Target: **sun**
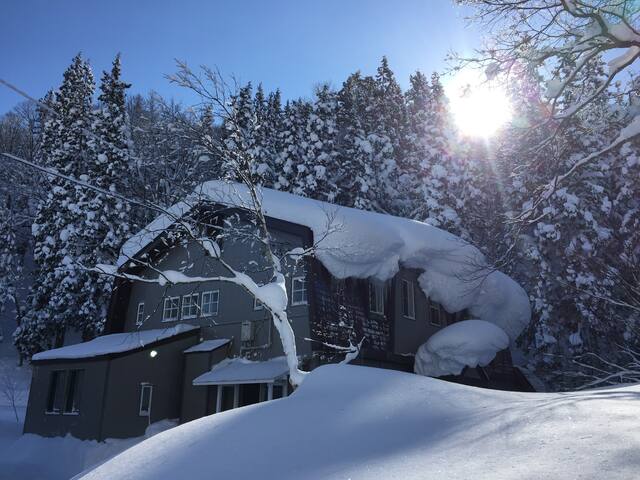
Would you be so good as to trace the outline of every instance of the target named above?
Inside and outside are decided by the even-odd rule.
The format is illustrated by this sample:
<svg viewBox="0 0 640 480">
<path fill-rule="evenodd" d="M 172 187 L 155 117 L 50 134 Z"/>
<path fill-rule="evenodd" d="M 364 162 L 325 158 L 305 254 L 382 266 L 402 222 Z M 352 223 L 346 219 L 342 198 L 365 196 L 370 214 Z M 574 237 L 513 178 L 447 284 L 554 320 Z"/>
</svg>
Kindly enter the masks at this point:
<svg viewBox="0 0 640 480">
<path fill-rule="evenodd" d="M 462 70 L 445 85 L 445 91 L 449 100 L 451 111 L 458 129 L 463 135 L 488 138 L 495 134 L 498 130 L 510 121 L 512 117 L 512 109 L 506 92 L 495 82 L 487 82 L 478 71 Z"/>
</svg>

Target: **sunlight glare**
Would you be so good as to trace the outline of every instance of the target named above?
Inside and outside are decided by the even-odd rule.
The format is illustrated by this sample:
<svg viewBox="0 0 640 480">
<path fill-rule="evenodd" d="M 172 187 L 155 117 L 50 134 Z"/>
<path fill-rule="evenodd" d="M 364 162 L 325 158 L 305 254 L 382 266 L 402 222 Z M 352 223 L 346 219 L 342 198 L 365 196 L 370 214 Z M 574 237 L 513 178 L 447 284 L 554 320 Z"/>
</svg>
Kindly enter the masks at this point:
<svg viewBox="0 0 640 480">
<path fill-rule="evenodd" d="M 493 135 L 510 120 L 512 115 L 511 106 L 506 92 L 497 85 L 486 83 L 479 72 L 471 70 L 462 70 L 448 82 L 445 89 L 456 125 L 463 135 L 488 138 Z"/>
</svg>

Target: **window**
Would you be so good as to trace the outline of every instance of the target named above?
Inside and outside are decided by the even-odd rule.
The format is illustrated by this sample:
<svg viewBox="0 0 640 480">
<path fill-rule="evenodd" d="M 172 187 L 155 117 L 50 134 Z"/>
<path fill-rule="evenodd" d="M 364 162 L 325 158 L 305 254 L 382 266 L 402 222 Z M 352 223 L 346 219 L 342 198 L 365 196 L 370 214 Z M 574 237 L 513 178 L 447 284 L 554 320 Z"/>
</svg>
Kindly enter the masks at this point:
<svg viewBox="0 0 640 480">
<path fill-rule="evenodd" d="M 46 414 L 58 414 L 77 415 L 80 411 L 80 397 L 83 374 L 83 370 L 55 370 L 50 373 L 49 388 L 47 397 Z"/>
<path fill-rule="evenodd" d="M 298 277 L 294 277 L 292 280 L 292 305 L 302 305 L 307 304 L 307 282 L 305 277 L 302 276 Z"/>
<path fill-rule="evenodd" d="M 198 300 L 199 296 L 198 292 L 193 294 L 189 294 L 182 297 L 182 319 L 189 319 L 196 318 L 198 314 Z"/>
<path fill-rule="evenodd" d="M 213 316 L 218 314 L 219 304 L 219 290 L 212 291 L 202 292 L 201 307 L 201 316 Z"/>
<path fill-rule="evenodd" d="M 260 310 L 264 309 L 264 307 L 263 303 L 259 301 L 256 297 L 254 297 L 253 302 L 253 309 L 256 310 Z"/>
<path fill-rule="evenodd" d="M 49 387 L 47 401 L 46 413 L 56 414 L 61 412 L 63 407 L 65 391 L 66 371 L 62 370 L 58 370 L 50 372 Z"/>
<path fill-rule="evenodd" d="M 429 300 L 428 299 L 429 305 L 428 314 L 430 323 L 435 326 L 442 326 L 445 322 L 445 314 L 443 310 L 440 305 Z"/>
<path fill-rule="evenodd" d="M 369 311 L 373 313 L 384 314 L 384 282 L 372 281 L 369 284 Z"/>
<path fill-rule="evenodd" d="M 180 297 L 169 297 L 164 299 L 163 321 L 174 321 L 178 320 L 180 301 Z"/>
<path fill-rule="evenodd" d="M 146 383 L 142 383 L 141 386 L 139 413 L 140 416 L 150 416 L 151 410 L 152 397 L 153 389 L 153 385 Z"/>
<path fill-rule="evenodd" d="M 83 374 L 83 370 L 71 370 L 68 374 L 68 378 L 66 392 L 66 398 L 64 408 L 64 414 L 77 415 L 80 411 L 80 396 Z"/>
<path fill-rule="evenodd" d="M 144 320 L 144 303 L 139 303 L 137 308 L 136 321 L 136 326 L 140 326 L 143 324 Z"/>
<path fill-rule="evenodd" d="M 415 319 L 415 312 L 414 289 L 414 285 L 412 281 L 402 280 L 401 286 L 402 300 L 402 310 L 404 316 L 411 319 Z"/>
</svg>

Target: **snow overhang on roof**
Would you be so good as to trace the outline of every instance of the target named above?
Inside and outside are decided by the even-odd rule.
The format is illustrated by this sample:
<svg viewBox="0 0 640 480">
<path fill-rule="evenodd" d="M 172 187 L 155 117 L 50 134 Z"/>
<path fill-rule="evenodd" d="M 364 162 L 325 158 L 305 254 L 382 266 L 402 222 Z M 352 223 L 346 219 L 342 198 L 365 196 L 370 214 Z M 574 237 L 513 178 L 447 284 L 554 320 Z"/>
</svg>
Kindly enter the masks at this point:
<svg viewBox="0 0 640 480">
<path fill-rule="evenodd" d="M 315 256 L 335 278 L 375 278 L 386 281 L 396 274 L 401 266 L 422 270 L 418 283 L 426 295 L 452 313 L 468 309 L 473 317 L 491 322 L 502 328 L 513 342 L 529 323 L 531 311 L 528 296 L 518 284 L 506 275 L 490 267 L 482 253 L 474 246 L 454 235 L 422 222 L 335 205 L 274 190 L 261 188 L 262 207 L 266 216 L 308 227 L 313 233 L 316 244 Z M 124 244 L 117 266 L 121 268 L 194 207 L 204 201 L 236 208 L 251 209 L 251 198 L 247 187 L 241 184 L 217 181 L 204 182 L 189 197 L 173 206 Z"/>
<path fill-rule="evenodd" d="M 189 332 L 199 329 L 199 327 L 185 324 L 179 324 L 170 328 L 147 330 L 141 330 L 132 332 L 113 334 L 98 337 L 90 341 L 49 350 L 38 353 L 32 357 L 32 361 L 59 360 L 70 360 L 96 357 L 127 352 L 151 346 L 161 341 Z"/>
<path fill-rule="evenodd" d="M 278 357 L 264 361 L 252 361 L 242 358 L 224 359 L 213 367 L 210 371 L 203 374 L 193 380 L 193 386 L 204 385 L 246 384 L 255 383 L 272 383 L 280 379 L 285 379 L 289 370 L 285 357 Z"/>
<path fill-rule="evenodd" d="M 227 344 L 232 340 L 229 339 L 222 338 L 218 339 L 206 340 L 187 349 L 182 353 L 190 353 L 209 352 L 221 347 Z"/>
</svg>

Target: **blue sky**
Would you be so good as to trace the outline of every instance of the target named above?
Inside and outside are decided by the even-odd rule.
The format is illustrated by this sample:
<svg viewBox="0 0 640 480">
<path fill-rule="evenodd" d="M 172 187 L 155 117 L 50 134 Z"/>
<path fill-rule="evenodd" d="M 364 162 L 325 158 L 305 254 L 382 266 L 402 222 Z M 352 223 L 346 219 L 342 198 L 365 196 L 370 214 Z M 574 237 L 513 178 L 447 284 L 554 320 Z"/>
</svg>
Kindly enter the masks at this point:
<svg viewBox="0 0 640 480">
<path fill-rule="evenodd" d="M 348 74 L 359 69 L 367 74 L 374 73 L 381 57 L 385 54 L 403 87 L 407 85 L 409 74 L 418 69 L 427 73 L 445 68 L 444 57 L 450 50 L 469 51 L 478 40 L 478 32 L 465 26 L 464 12 L 450 0 L 327 0 L 321 1 L 297 0 L 249 1 L 133 0 L 85 1 L 3 0 L 0 24 L 0 76 L 38 98 L 60 84 L 63 71 L 79 50 L 90 59 L 97 79 L 118 51 L 122 53 L 124 79 L 133 84 L 131 92 L 144 93 L 153 90 L 186 104 L 195 101 L 184 89 L 169 84 L 164 75 L 175 71 L 174 58 L 182 59 L 194 66 L 202 64 L 219 67 L 225 74 L 234 75 L 242 81 L 262 82 L 268 91 L 280 87 L 285 98 L 310 97 L 315 85 L 326 80 L 338 88 Z M 22 99 L 0 85 L 0 113 L 9 110 Z"/>
</svg>

